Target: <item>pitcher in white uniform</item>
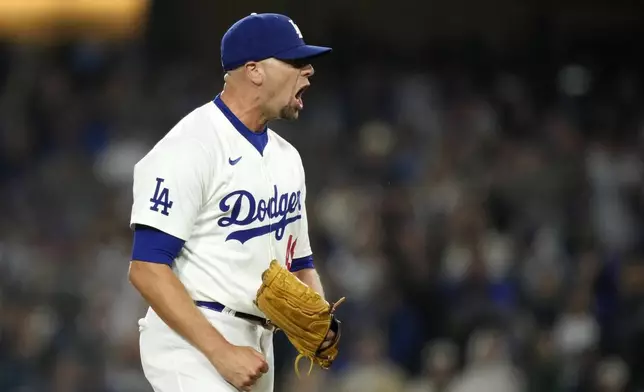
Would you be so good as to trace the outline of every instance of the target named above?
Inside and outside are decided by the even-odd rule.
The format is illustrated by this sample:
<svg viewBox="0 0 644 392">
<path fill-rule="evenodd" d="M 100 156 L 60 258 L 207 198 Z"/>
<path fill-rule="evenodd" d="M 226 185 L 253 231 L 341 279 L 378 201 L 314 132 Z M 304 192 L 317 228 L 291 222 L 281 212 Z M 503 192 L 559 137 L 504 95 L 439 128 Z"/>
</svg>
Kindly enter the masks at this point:
<svg viewBox="0 0 644 392">
<path fill-rule="evenodd" d="M 224 35 L 221 45 L 221 61 L 226 72 L 224 89 L 216 98 L 191 112 L 167 133 L 134 168 L 133 204 L 131 218 L 134 240 L 129 278 L 150 305 L 147 315 L 139 321 L 141 359 L 144 372 L 155 392 L 273 391 L 273 330 L 253 302 L 264 271 L 273 259 L 279 260 L 302 281 L 324 295 L 321 283 L 314 267 L 307 226 L 305 174 L 298 150 L 266 126 L 273 119 L 296 120 L 303 107 L 302 95 L 314 72 L 310 59 L 330 52 L 330 48 L 306 45 L 299 28 L 289 17 L 277 14 L 252 14 L 235 23 Z"/>
</svg>

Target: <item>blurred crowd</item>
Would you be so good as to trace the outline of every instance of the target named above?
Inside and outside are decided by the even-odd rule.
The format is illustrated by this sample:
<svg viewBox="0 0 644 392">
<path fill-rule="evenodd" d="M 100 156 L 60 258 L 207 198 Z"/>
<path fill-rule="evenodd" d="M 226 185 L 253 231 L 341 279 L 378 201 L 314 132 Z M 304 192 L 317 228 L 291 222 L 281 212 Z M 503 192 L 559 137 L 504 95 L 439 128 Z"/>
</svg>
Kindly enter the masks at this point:
<svg viewBox="0 0 644 392">
<path fill-rule="evenodd" d="M 644 130 L 642 75 L 632 67 L 597 68 L 596 63 L 572 62 L 481 65 L 476 59 L 443 62 L 426 68 L 362 58 L 348 58 L 340 52 L 339 59 L 320 60 L 312 88 L 304 95 L 305 111 L 298 123 L 274 123 L 274 127 L 300 150 L 307 172 L 309 221 L 315 260 L 330 300 L 348 297 L 338 311 L 344 327 L 341 354 L 334 368 L 297 381 L 293 368 L 294 353 L 283 335 L 276 335 L 278 391 L 397 392 L 543 392 L 644 390 L 644 248 L 642 243 Z M 213 98 L 223 84 L 220 71 L 194 61 L 153 63 L 136 46 L 123 48 L 81 44 L 56 49 L 6 48 L 0 49 L 0 357 L 0 392 L 134 392 L 150 390 L 139 367 L 137 322 L 147 307 L 126 279 L 131 247 L 130 220 L 132 165 L 187 112 Z"/>
</svg>

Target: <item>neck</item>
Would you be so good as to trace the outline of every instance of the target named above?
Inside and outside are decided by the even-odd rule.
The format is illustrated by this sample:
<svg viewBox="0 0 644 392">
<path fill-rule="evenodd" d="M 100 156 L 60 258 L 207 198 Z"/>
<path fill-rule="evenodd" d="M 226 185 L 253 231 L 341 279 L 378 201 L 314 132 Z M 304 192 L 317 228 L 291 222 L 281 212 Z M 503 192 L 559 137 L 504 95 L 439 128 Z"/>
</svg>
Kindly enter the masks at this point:
<svg viewBox="0 0 644 392">
<path fill-rule="evenodd" d="M 264 114 L 259 103 L 259 97 L 241 94 L 233 88 L 225 86 L 220 96 L 221 99 L 234 115 L 249 129 L 254 132 L 259 132 L 263 131 L 269 119 Z"/>
</svg>

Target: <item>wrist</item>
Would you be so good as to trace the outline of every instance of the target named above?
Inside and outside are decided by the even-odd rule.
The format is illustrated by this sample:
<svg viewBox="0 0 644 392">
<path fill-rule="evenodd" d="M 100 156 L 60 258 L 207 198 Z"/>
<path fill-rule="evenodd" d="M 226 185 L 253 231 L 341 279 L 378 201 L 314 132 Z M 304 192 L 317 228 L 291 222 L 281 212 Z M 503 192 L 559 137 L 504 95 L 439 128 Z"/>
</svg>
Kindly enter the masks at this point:
<svg viewBox="0 0 644 392">
<path fill-rule="evenodd" d="M 208 358 L 212 358 L 215 362 L 220 362 L 233 345 L 221 336 L 218 336 L 210 342 L 204 349 L 204 353 Z"/>
</svg>

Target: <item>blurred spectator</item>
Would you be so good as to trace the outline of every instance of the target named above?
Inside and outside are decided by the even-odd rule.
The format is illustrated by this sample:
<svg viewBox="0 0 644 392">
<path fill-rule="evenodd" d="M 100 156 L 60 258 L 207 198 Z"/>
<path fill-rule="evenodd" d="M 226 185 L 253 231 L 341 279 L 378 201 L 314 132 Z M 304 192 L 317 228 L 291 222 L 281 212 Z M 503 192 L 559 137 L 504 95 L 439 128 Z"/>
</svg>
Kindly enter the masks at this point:
<svg viewBox="0 0 644 392">
<path fill-rule="evenodd" d="M 449 389 L 450 392 L 467 392 L 472 391 L 491 392 L 495 391 L 512 392 L 526 391 L 523 373 L 512 365 L 505 339 L 496 331 L 489 331 L 481 330 L 472 335 L 468 343 L 466 366 L 462 375 L 457 378 Z"/>
<path fill-rule="evenodd" d="M 375 331 L 367 331 L 361 335 L 355 349 L 354 357 L 350 365 L 339 377 L 337 383 L 337 390 L 340 392 L 348 392 L 360 390 L 367 390 L 377 392 L 393 392 L 402 390 L 404 382 L 404 373 L 393 364 L 386 359 L 384 350 L 382 337 Z"/>
<path fill-rule="evenodd" d="M 590 295 L 586 287 L 573 287 L 562 314 L 556 322 L 554 328 L 554 342 L 563 361 L 564 382 L 570 387 L 588 382 L 588 367 L 593 359 L 599 342 L 599 326 L 590 312 Z"/>
<path fill-rule="evenodd" d="M 526 368 L 528 371 L 528 391 L 533 392 L 543 391 L 562 392 L 566 390 L 564 386 L 561 369 L 563 361 L 557 352 L 551 331 L 543 330 L 538 332 L 533 350 L 529 354 Z"/>
<path fill-rule="evenodd" d="M 596 384 L 595 390 L 599 392 L 622 392 L 627 390 L 629 379 L 629 373 L 626 364 L 619 358 L 607 358 L 598 363 L 595 382 Z"/>
<path fill-rule="evenodd" d="M 458 348 L 453 342 L 447 341 L 436 341 L 430 343 L 425 349 L 425 354 L 423 370 L 421 375 L 410 381 L 406 387 L 405 392 L 446 392 L 457 372 L 458 362 Z"/>
</svg>

